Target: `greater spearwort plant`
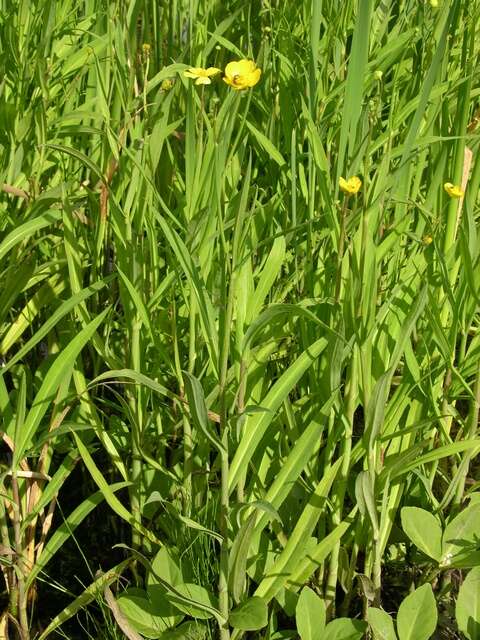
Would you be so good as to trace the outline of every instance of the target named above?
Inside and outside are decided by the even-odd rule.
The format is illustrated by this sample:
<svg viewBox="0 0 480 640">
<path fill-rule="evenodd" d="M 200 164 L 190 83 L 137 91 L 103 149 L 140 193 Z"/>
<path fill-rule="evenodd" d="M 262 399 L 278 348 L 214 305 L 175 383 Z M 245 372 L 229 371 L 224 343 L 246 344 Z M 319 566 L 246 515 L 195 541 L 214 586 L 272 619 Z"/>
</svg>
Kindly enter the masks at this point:
<svg viewBox="0 0 480 640">
<path fill-rule="evenodd" d="M 0 484 L 0 564 L 4 581 L 0 603 L 0 639 L 25 640 L 55 638 L 196 640 L 258 638 L 427 640 L 431 636 L 474 639 L 479 632 L 480 433 L 480 289 L 479 0 L 449 2 L 380 2 L 372 0 L 273 2 L 130 0 L 122 2 L 0 0 Z"/>
</svg>

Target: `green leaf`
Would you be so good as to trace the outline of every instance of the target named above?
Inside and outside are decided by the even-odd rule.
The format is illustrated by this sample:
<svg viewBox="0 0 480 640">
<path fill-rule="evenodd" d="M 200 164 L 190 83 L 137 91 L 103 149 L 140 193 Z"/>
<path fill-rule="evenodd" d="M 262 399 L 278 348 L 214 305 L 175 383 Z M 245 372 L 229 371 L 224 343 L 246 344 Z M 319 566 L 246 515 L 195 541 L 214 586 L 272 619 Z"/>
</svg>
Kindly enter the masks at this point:
<svg viewBox="0 0 480 640">
<path fill-rule="evenodd" d="M 242 525 L 237 533 L 233 542 L 229 558 L 230 569 L 229 570 L 229 590 L 235 602 L 239 602 L 243 594 L 245 584 L 247 560 L 257 515 L 256 513 L 252 513 L 246 521 Z"/>
<path fill-rule="evenodd" d="M 367 627 L 367 625 L 364 621 L 347 618 L 337 618 L 329 623 L 326 627 L 321 640 L 361 640 L 363 637 Z"/>
<path fill-rule="evenodd" d="M 259 500 L 240 505 L 237 511 L 237 519 L 241 511 L 252 508 L 255 510 L 243 523 L 240 527 L 234 538 L 229 556 L 229 590 L 235 602 L 239 603 L 243 596 L 245 584 L 247 563 L 249 558 L 249 552 L 252 540 L 257 517 L 256 511 L 263 511 L 269 519 L 274 520 L 281 521 L 280 517 L 276 510 L 267 501 Z"/>
<path fill-rule="evenodd" d="M 297 604 L 295 613 L 297 629 L 300 636 L 301 640 L 322 640 L 326 622 L 326 610 L 324 601 L 309 587 L 305 586 L 300 595 Z"/>
<path fill-rule="evenodd" d="M 183 582 L 182 572 L 172 557 L 170 551 L 164 546 L 162 546 L 153 559 L 151 566 L 151 571 L 148 576 L 148 585 L 157 584 L 157 576 L 174 586 Z"/>
<path fill-rule="evenodd" d="M 364 89 L 368 59 L 370 26 L 372 10 L 372 0 L 363 0 L 357 4 L 358 12 L 353 33 L 352 44 L 349 60 L 341 120 L 341 125 L 337 164 L 337 184 L 340 176 L 344 173 L 351 175 L 348 169 L 344 171 L 345 160 L 352 156 L 356 140 L 357 128 L 358 121 L 361 115 L 364 103 Z M 347 145 L 350 153 L 346 154 Z"/>
<path fill-rule="evenodd" d="M 99 291 L 108 283 L 112 281 L 112 276 L 96 283 L 82 290 L 64 302 L 52 313 L 41 327 L 9 360 L 5 366 L 1 371 L 2 375 L 12 367 L 17 362 L 21 359 L 52 330 L 55 325 L 76 306 L 81 304 L 86 299 Z"/>
<path fill-rule="evenodd" d="M 62 216 L 62 210 L 50 210 L 20 225 L 7 235 L 0 244 L 0 260 L 16 245 L 25 239 L 31 236 L 37 231 L 51 225 L 59 220 Z"/>
<path fill-rule="evenodd" d="M 204 587 L 191 583 L 184 583 L 175 586 L 175 590 L 169 591 L 168 596 L 169 601 L 177 608 L 184 613 L 198 619 L 207 619 L 220 616 L 220 614 L 217 610 L 217 604 L 212 594 L 207 591 Z"/>
<path fill-rule="evenodd" d="M 399 640 L 428 640 L 435 631 L 437 623 L 437 609 L 434 596 L 430 584 L 425 584 L 415 590 L 404 599 L 400 606 L 397 617 L 397 628 Z"/>
<path fill-rule="evenodd" d="M 207 628 L 204 624 L 194 621 L 186 621 L 174 629 L 166 631 L 161 635 L 161 640 L 205 640 L 207 633 Z"/>
<path fill-rule="evenodd" d="M 185 244 L 178 234 L 159 213 L 157 219 L 161 227 L 163 232 L 190 284 L 194 293 L 198 304 L 200 319 L 205 339 L 208 346 L 213 367 L 217 367 L 218 361 L 218 336 L 216 325 L 214 308 L 198 269 L 189 253 Z"/>
<path fill-rule="evenodd" d="M 306 543 L 309 539 L 319 519 L 326 507 L 327 498 L 342 462 L 342 456 L 332 466 L 325 469 L 323 476 L 310 497 L 301 514 L 298 518 L 294 528 L 283 550 L 277 557 L 274 563 L 267 572 L 257 589 L 256 593 L 268 601 L 283 587 L 291 572 L 295 570 L 307 554 Z"/>
<path fill-rule="evenodd" d="M 232 461 L 230 469 L 230 476 L 229 491 L 232 492 L 236 486 L 268 427 L 271 423 L 276 412 L 288 394 L 304 373 L 316 360 L 327 344 L 326 338 L 320 338 L 306 349 L 282 375 L 275 383 L 262 401 L 261 406 L 268 410 L 263 413 L 257 414 L 247 420 L 243 436 Z"/>
<path fill-rule="evenodd" d="M 371 477 L 369 471 L 361 471 L 357 477 L 355 485 L 355 493 L 362 515 L 365 515 L 365 511 L 369 515 L 375 538 L 378 538 L 379 532 L 378 517 Z"/>
<path fill-rule="evenodd" d="M 63 153 L 77 159 L 78 160 L 87 167 L 88 167 L 93 174 L 97 180 L 106 181 L 101 170 L 96 163 L 92 161 L 92 159 L 79 150 L 74 148 L 56 144 L 49 143 L 45 145 L 46 148 Z"/>
<path fill-rule="evenodd" d="M 220 534 L 215 531 L 206 528 L 199 523 L 188 517 L 180 514 L 174 505 L 168 502 L 163 501 L 163 506 L 168 513 L 174 518 L 179 520 L 188 527 L 195 530 L 200 531 L 216 539 L 220 542 L 222 542 L 223 538 Z"/>
<path fill-rule="evenodd" d="M 475 503 L 469 505 L 446 526 L 443 537 L 441 565 L 447 567 L 455 564 L 455 560 L 459 560 L 471 551 L 475 551 L 478 547 L 480 535 L 480 503 Z"/>
<path fill-rule="evenodd" d="M 367 616 L 368 622 L 372 630 L 374 640 L 397 640 L 397 638 L 392 617 L 387 613 L 381 609 L 374 607 L 369 607 Z"/>
<path fill-rule="evenodd" d="M 244 601 L 237 607 L 230 612 L 229 618 L 229 622 L 232 627 L 238 629 L 245 631 L 253 631 L 258 630 L 266 626 L 268 622 L 268 608 L 266 602 L 261 598 L 254 596 Z"/>
<path fill-rule="evenodd" d="M 119 607 L 132 627 L 146 638 L 155 639 L 159 638 L 163 632 L 170 626 L 168 618 L 159 615 L 154 604 L 149 600 L 145 591 L 137 588 L 129 588 L 116 599 Z"/>
<path fill-rule="evenodd" d="M 114 494 L 111 488 L 95 463 L 86 446 L 74 431 L 73 435 L 82 458 L 93 479 L 103 494 L 107 503 L 118 516 L 123 519 L 148 539 L 155 544 L 161 546 L 161 543 L 150 529 L 148 529 L 139 523 L 134 516 L 122 503 Z"/>
<path fill-rule="evenodd" d="M 44 547 L 41 553 L 37 558 L 27 578 L 26 583 L 27 588 L 34 583 L 47 564 L 89 514 L 106 498 L 102 491 L 97 491 L 86 499 L 71 512 L 61 525 L 59 525 Z M 128 486 L 130 484 L 125 482 L 121 482 L 110 485 L 109 489 L 112 494 Z"/>
<path fill-rule="evenodd" d="M 265 150 L 268 156 L 277 163 L 280 167 L 287 163 L 278 150 L 270 140 L 247 120 L 246 119 L 245 123 L 247 127 L 261 147 Z"/>
<path fill-rule="evenodd" d="M 102 323 L 110 310 L 110 306 L 81 330 L 61 352 L 50 367 L 36 396 L 17 440 L 13 458 L 13 468 L 17 467 L 25 455 L 26 450 L 42 419 L 48 407 L 53 401 L 58 387 L 65 377 L 66 373 L 70 370 L 79 354 L 85 345 L 92 337 L 97 329 Z"/>
<path fill-rule="evenodd" d="M 401 520 L 403 529 L 406 534 L 415 545 L 428 556 L 438 561 L 441 559 L 442 539 L 442 529 L 437 519 L 430 513 L 423 509 L 415 507 L 404 507 L 401 511 Z"/>
<path fill-rule="evenodd" d="M 165 582 L 173 586 L 183 583 L 183 579 L 181 571 L 166 547 L 162 547 L 155 556 L 151 564 L 151 568 L 148 573 L 147 584 L 147 591 L 148 597 L 155 609 L 156 615 L 161 615 L 170 619 L 169 627 L 182 621 L 183 615 L 178 615 L 177 609 L 173 606 L 168 597 L 168 591 L 165 586 Z"/>
<path fill-rule="evenodd" d="M 341 522 L 310 551 L 307 557 L 303 559 L 288 578 L 289 583 L 288 587 L 294 589 L 304 585 L 311 575 L 331 552 L 335 546 L 341 539 L 348 530 L 354 521 L 358 510 L 356 505 L 345 519 Z"/>
<path fill-rule="evenodd" d="M 65 608 L 51 620 L 46 629 L 45 628 L 38 638 L 38 640 L 45 640 L 52 632 L 87 606 L 91 602 L 98 598 L 104 587 L 111 584 L 119 579 L 118 578 L 131 561 L 130 557 L 112 568 L 98 578 L 85 589 L 80 596 L 76 598 Z"/>
<path fill-rule="evenodd" d="M 455 614 L 459 630 L 470 640 L 480 640 L 480 566 L 477 566 L 469 572 L 460 588 L 456 604 Z"/>
<path fill-rule="evenodd" d="M 257 317 L 271 288 L 281 269 L 285 256 L 286 245 L 284 236 L 279 236 L 274 241 L 271 249 L 266 261 L 253 295 L 248 304 L 246 310 L 246 319 L 247 324 Z"/>
<path fill-rule="evenodd" d="M 201 385 L 197 378 L 188 372 L 182 372 L 184 378 L 185 390 L 187 397 L 190 411 L 195 427 L 205 435 L 205 436 L 219 452 L 224 451 L 224 447 L 214 430 L 211 423 L 208 418 L 208 413 L 205 401 L 203 390 Z"/>
</svg>

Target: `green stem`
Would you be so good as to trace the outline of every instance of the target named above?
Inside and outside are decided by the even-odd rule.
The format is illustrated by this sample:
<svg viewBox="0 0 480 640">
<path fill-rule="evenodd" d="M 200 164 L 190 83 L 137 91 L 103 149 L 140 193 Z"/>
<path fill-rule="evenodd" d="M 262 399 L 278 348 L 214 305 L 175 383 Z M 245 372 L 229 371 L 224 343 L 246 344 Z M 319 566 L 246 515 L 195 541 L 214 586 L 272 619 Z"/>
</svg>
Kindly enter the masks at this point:
<svg viewBox="0 0 480 640">
<path fill-rule="evenodd" d="M 332 518 L 332 524 L 334 528 L 341 522 L 347 485 L 347 480 L 350 467 L 350 463 L 352 447 L 353 424 L 353 420 L 358 394 L 358 365 L 357 358 L 358 350 L 354 348 L 350 369 L 350 375 L 346 392 L 346 398 L 347 404 L 346 411 L 345 430 L 343 434 L 342 449 L 342 463 L 339 482 L 335 502 L 335 509 Z M 339 553 L 340 549 L 340 541 L 333 548 L 330 560 L 329 571 L 325 593 L 325 600 L 327 607 L 327 614 L 329 620 L 335 618 L 335 596 L 338 574 Z"/>
<path fill-rule="evenodd" d="M 347 206 L 348 197 L 344 197 L 341 213 L 341 222 L 337 256 L 337 272 L 336 276 L 335 299 L 335 303 L 338 304 L 341 296 L 342 280 L 342 265 L 344 253 L 346 230 Z"/>
<path fill-rule="evenodd" d="M 229 610 L 228 581 L 229 573 L 229 512 L 230 508 L 229 499 L 229 439 L 227 415 L 227 399 L 226 394 L 231 328 L 231 322 L 233 310 L 234 294 L 234 279 L 232 275 L 228 288 L 228 273 L 229 265 L 227 259 L 227 253 L 223 236 L 223 229 L 221 229 L 220 254 L 220 264 L 224 265 L 222 272 L 222 301 L 228 300 L 221 324 L 223 329 L 221 339 L 219 370 L 220 431 L 223 448 L 221 455 L 221 487 L 220 510 L 220 531 L 222 538 L 220 553 L 219 600 L 219 609 L 226 622 L 220 627 L 220 634 L 221 640 L 230 640 L 230 633 L 228 624 Z"/>
<path fill-rule="evenodd" d="M 24 551 L 22 542 L 21 529 L 22 508 L 17 479 L 16 472 L 12 470 L 12 495 L 14 506 L 13 526 L 15 543 L 15 550 L 17 558 L 18 618 L 21 634 L 21 640 L 29 640 L 30 637 L 28 625 L 27 606 L 27 591 L 25 585 L 25 577 L 27 569 L 24 559 Z"/>
</svg>

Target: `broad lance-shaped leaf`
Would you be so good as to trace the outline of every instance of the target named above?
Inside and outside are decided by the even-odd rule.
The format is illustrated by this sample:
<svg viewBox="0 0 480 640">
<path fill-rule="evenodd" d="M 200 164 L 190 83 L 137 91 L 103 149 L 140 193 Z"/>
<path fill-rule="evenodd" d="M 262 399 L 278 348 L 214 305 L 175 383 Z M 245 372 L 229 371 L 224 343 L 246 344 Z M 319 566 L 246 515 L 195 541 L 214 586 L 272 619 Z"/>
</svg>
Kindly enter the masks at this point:
<svg viewBox="0 0 480 640">
<path fill-rule="evenodd" d="M 259 585 L 255 593 L 269 601 L 283 588 L 288 577 L 305 557 L 306 553 L 305 543 L 310 537 L 325 507 L 326 500 L 343 459 L 339 458 L 332 466 L 327 468 L 323 476 L 302 512 L 287 543 Z"/>
<path fill-rule="evenodd" d="M 0 260 L 15 246 L 23 240 L 31 236 L 38 231 L 58 221 L 62 217 L 62 212 L 59 208 L 58 210 L 50 210 L 20 225 L 7 235 L 0 244 Z"/>
<path fill-rule="evenodd" d="M 113 280 L 114 276 L 111 276 L 97 282 L 90 286 L 83 289 L 64 302 L 50 315 L 46 321 L 22 347 L 12 356 L 1 370 L 1 375 L 5 374 L 13 365 L 21 359 L 37 344 L 43 339 L 60 320 L 76 306 L 80 304 L 89 297 L 101 290 L 107 284 Z"/>
<path fill-rule="evenodd" d="M 437 609 L 434 596 L 430 584 L 425 584 L 418 588 L 406 597 L 400 605 L 397 617 L 397 629 L 399 640 L 427 640 L 431 637 L 435 630 L 437 625 Z"/>
<path fill-rule="evenodd" d="M 208 413 L 202 386 L 196 377 L 186 371 L 182 372 L 184 379 L 184 383 L 190 411 L 195 427 L 205 435 L 205 436 L 219 452 L 225 451 L 223 445 L 215 432 L 213 427 L 208 418 Z"/>
<path fill-rule="evenodd" d="M 262 148 L 267 152 L 268 156 L 276 162 L 279 166 L 283 166 L 286 163 L 284 158 L 278 150 L 268 138 L 251 124 L 247 119 L 245 123 L 250 131 L 253 135 Z"/>
<path fill-rule="evenodd" d="M 440 525 L 436 518 L 430 513 L 423 509 L 415 507 L 404 507 L 401 511 L 401 519 L 403 530 L 415 545 L 428 556 L 439 561 L 441 556 L 442 534 L 442 530 Z"/>
<path fill-rule="evenodd" d="M 40 555 L 36 560 L 26 580 L 26 588 L 32 585 L 40 573 L 44 570 L 46 565 L 51 561 L 53 557 L 83 521 L 99 504 L 105 500 L 105 496 L 102 491 L 97 491 L 91 495 L 75 508 L 62 523 L 57 528 L 48 540 Z M 109 486 L 109 490 L 114 493 L 130 485 L 126 482 L 120 482 Z"/>
<path fill-rule="evenodd" d="M 163 232 L 188 280 L 197 300 L 200 320 L 205 339 L 210 353 L 211 361 L 216 369 L 218 361 L 218 336 L 216 328 L 214 309 L 206 288 L 187 248 L 182 240 L 176 232 L 163 217 L 160 213 L 156 213 L 156 217 L 161 227 Z"/>
<path fill-rule="evenodd" d="M 372 630 L 374 640 L 397 640 L 397 636 L 395 632 L 394 623 L 392 617 L 387 613 L 381 609 L 374 607 L 369 607 L 367 616 L 368 622 Z"/>
<path fill-rule="evenodd" d="M 480 640 L 480 566 L 476 566 L 469 572 L 460 588 L 456 604 L 455 614 L 459 630 L 470 640 Z"/>
<path fill-rule="evenodd" d="M 105 585 L 109 585 L 118 580 L 119 576 L 131 562 L 131 558 L 127 558 L 99 577 L 85 589 L 81 595 L 71 602 L 58 614 L 54 617 L 40 635 L 37 640 L 45 640 L 55 630 L 87 606 L 91 602 L 97 600 Z"/>
<path fill-rule="evenodd" d="M 304 469 L 310 457 L 319 445 L 319 438 L 321 438 L 323 427 L 322 422 L 326 422 L 331 408 L 336 397 L 333 394 L 320 409 L 318 413 L 320 419 L 316 420 L 312 420 L 297 440 L 287 457 L 284 461 L 276 477 L 265 495 L 264 500 L 278 510 L 291 491 L 292 486 Z M 262 514 L 258 519 L 255 530 L 255 534 L 257 537 L 266 525 L 268 520 L 267 514 Z"/>
<path fill-rule="evenodd" d="M 229 488 L 230 493 L 234 490 L 262 438 L 273 419 L 276 412 L 292 389 L 301 377 L 316 360 L 328 344 L 326 338 L 320 338 L 304 351 L 297 359 L 282 375 L 275 383 L 262 401 L 261 406 L 268 410 L 263 413 L 256 414 L 248 419 L 245 428 L 244 433 L 231 464 Z"/>
<path fill-rule="evenodd" d="M 237 607 L 230 612 L 229 618 L 229 622 L 232 627 L 238 629 L 245 631 L 255 631 L 261 629 L 267 625 L 268 621 L 268 610 L 267 605 L 263 599 L 254 596 L 244 601 Z"/>
<path fill-rule="evenodd" d="M 330 553 L 337 543 L 348 530 L 353 523 L 359 507 L 355 506 L 344 520 L 314 547 L 307 556 L 298 565 L 290 575 L 286 576 L 286 586 L 292 590 L 300 589 Z"/>
<path fill-rule="evenodd" d="M 322 640 L 325 628 L 326 620 L 326 609 L 324 601 L 309 587 L 305 586 L 300 594 L 297 604 L 295 613 L 297 629 L 301 640 Z"/>
<path fill-rule="evenodd" d="M 86 446 L 74 431 L 73 433 L 76 443 L 81 456 L 92 478 L 102 492 L 106 501 L 116 514 L 127 522 L 144 536 L 152 542 L 160 546 L 161 544 L 157 537 L 148 529 L 142 525 L 135 519 L 133 515 L 121 502 L 114 494 L 100 470 L 96 465 Z"/>
<path fill-rule="evenodd" d="M 90 340 L 109 312 L 110 306 L 81 330 L 61 352 L 50 367 L 36 396 L 23 426 L 18 436 L 13 458 L 13 467 L 16 468 L 25 455 L 26 450 L 50 404 L 53 400 L 58 387 L 67 373 L 72 367 L 76 359 L 86 343 Z"/>
<path fill-rule="evenodd" d="M 286 244 L 283 236 L 278 236 L 274 242 L 261 274 L 253 295 L 248 303 L 246 310 L 246 316 L 245 320 L 248 325 L 252 320 L 258 316 L 264 303 L 265 299 L 269 292 L 281 269 L 284 260 Z"/>
<path fill-rule="evenodd" d="M 241 511 L 254 508 L 254 511 L 241 526 L 234 539 L 229 556 L 229 590 L 232 595 L 235 602 L 239 603 L 243 596 L 246 577 L 247 563 L 255 525 L 257 518 L 257 509 L 265 512 L 270 519 L 281 521 L 280 517 L 275 509 L 268 503 L 264 501 L 254 501 L 254 502 L 241 505 L 237 512 L 237 519 Z"/>
<path fill-rule="evenodd" d="M 368 471 L 363 471 L 358 474 L 355 485 L 355 495 L 362 515 L 368 513 L 372 526 L 375 538 L 378 538 L 379 530 L 377 511 L 371 477 Z"/>
</svg>

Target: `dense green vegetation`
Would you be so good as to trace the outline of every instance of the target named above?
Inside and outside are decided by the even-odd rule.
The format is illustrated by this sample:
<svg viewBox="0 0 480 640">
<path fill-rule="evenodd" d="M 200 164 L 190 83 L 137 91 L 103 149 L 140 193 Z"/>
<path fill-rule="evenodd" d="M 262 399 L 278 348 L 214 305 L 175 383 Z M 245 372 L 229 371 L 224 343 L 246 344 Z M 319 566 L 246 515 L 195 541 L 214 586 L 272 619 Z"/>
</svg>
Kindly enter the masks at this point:
<svg viewBox="0 0 480 640">
<path fill-rule="evenodd" d="M 15 638 L 241 639 L 302 640 L 480 638 L 480 433 L 480 260 L 479 209 L 480 161 L 480 2 L 476 0 L 297 0 L 116 0 L 0 0 L 0 427 L 2 435 L 0 521 L 0 558 L 4 577 L 0 637 Z"/>
</svg>

